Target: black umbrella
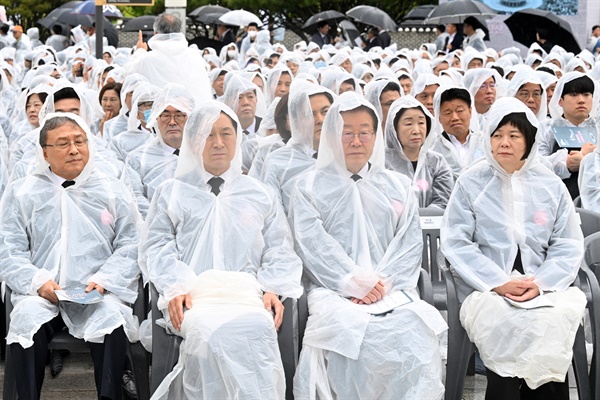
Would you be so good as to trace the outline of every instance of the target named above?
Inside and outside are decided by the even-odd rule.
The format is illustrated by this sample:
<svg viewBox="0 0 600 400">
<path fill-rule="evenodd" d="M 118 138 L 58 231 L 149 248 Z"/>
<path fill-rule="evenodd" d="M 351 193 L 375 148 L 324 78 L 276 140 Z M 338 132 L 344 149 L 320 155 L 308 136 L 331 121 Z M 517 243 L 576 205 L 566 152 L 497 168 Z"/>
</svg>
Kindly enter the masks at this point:
<svg viewBox="0 0 600 400">
<path fill-rule="evenodd" d="M 142 17 L 137 17 L 130 20 L 125 23 L 121 31 L 129 32 L 146 31 L 153 31 L 153 26 L 156 16 L 140 16 Z"/>
<path fill-rule="evenodd" d="M 197 21 L 205 24 L 209 24 L 216 23 L 217 19 L 222 15 L 230 11 L 228 8 L 217 5 L 205 5 L 195 9 L 187 15 Z"/>
<path fill-rule="evenodd" d="M 375 7 L 366 5 L 359 5 L 346 12 L 346 15 L 353 18 L 357 21 L 365 24 L 392 31 L 396 31 L 397 26 L 393 19 L 385 12 Z"/>
<path fill-rule="evenodd" d="M 72 9 L 66 8 L 61 7 L 53 10 L 49 13 L 43 18 L 37 21 L 39 24 L 48 29 L 49 29 L 54 25 L 58 23 L 59 24 L 64 27 L 67 25 L 57 20 L 61 15 L 70 13 Z"/>
<path fill-rule="evenodd" d="M 56 22 L 62 23 L 74 27 L 79 25 L 92 27 L 95 21 L 95 18 L 89 15 L 79 14 L 72 14 L 69 9 L 69 12 L 63 13 L 57 18 Z"/>
<path fill-rule="evenodd" d="M 436 7 L 435 5 L 424 5 L 415 7 L 408 12 L 401 21 L 422 21 L 426 20 L 431 13 Z"/>
<path fill-rule="evenodd" d="M 328 21 L 335 23 L 346 19 L 345 15 L 337 11 L 333 10 L 328 10 L 316 14 L 312 16 L 306 21 L 302 27 L 303 30 L 310 32 L 316 29 L 321 22 Z"/>
<path fill-rule="evenodd" d="M 536 29 L 541 28 L 547 30 L 550 36 L 549 41 L 564 48 L 567 52 L 579 53 L 581 49 L 573 34 L 569 23 L 551 12 L 535 9 L 525 9 L 515 13 L 503 22 L 508 26 L 512 34 L 514 40 L 526 46 L 529 46 L 536 41 Z"/>
<path fill-rule="evenodd" d="M 217 53 L 218 54 L 219 54 L 222 48 L 223 46 L 224 48 L 224 43 L 218 40 L 211 39 L 206 37 L 199 36 L 191 40 L 187 40 L 189 45 L 194 44 L 196 44 L 199 49 L 203 49 L 209 47 L 214 48 Z"/>
<path fill-rule="evenodd" d="M 431 13 L 425 21 L 428 24 L 441 24 L 452 23 L 454 24 L 463 23 L 466 18 L 470 16 L 475 17 L 479 17 L 490 18 L 498 14 L 489 7 L 481 2 L 468 0 L 455 0 L 437 6 Z"/>
<path fill-rule="evenodd" d="M 357 46 L 361 47 L 359 43 L 362 43 L 362 41 L 359 30 L 357 28 L 352 22 L 347 20 L 344 20 L 339 23 L 339 25 L 342 30 L 343 35 L 345 39 L 351 42 L 351 47 Z"/>
</svg>

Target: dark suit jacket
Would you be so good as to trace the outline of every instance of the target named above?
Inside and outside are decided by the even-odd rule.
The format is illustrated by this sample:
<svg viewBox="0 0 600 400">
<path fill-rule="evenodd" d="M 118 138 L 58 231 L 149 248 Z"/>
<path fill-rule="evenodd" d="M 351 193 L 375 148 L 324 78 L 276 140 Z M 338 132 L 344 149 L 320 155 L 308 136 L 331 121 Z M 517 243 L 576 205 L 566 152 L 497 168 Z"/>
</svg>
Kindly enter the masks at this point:
<svg viewBox="0 0 600 400">
<path fill-rule="evenodd" d="M 378 37 L 380 40 L 382 44 L 382 47 L 385 48 L 391 45 L 391 38 L 388 32 L 387 31 L 383 31 L 379 33 Z"/>
<path fill-rule="evenodd" d="M 235 36 L 231 30 L 228 30 L 222 38 L 220 38 L 220 41 L 225 45 L 236 42 L 235 41 Z"/>
<path fill-rule="evenodd" d="M 369 51 L 371 48 L 376 47 L 378 46 L 383 48 L 384 47 L 382 42 L 378 35 L 377 36 L 368 41 L 366 45 L 363 49 L 365 51 Z"/>
<path fill-rule="evenodd" d="M 322 48 L 325 44 L 329 44 L 331 43 L 331 39 L 329 35 L 325 35 L 325 40 L 323 40 L 323 37 L 320 32 L 317 31 L 317 32 L 312 35 L 311 40 L 311 41 L 316 43 Z"/>
<path fill-rule="evenodd" d="M 454 51 L 462 48 L 462 44 L 464 40 L 464 36 L 459 32 L 457 32 L 454 37 L 451 43 L 452 45 L 452 47 L 450 51 Z"/>
</svg>

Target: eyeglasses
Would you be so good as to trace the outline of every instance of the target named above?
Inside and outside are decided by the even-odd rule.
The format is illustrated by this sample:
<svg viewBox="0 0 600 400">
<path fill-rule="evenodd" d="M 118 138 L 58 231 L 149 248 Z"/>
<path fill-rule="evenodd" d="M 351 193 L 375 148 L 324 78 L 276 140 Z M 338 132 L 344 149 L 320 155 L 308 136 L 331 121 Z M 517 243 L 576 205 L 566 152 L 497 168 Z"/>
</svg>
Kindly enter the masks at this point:
<svg viewBox="0 0 600 400">
<path fill-rule="evenodd" d="M 160 113 L 159 118 L 160 122 L 164 123 L 168 123 L 173 119 L 174 119 L 176 123 L 182 123 L 186 121 L 187 115 L 184 113 L 173 113 L 175 114 L 167 113 Z"/>
<path fill-rule="evenodd" d="M 520 91 L 517 93 L 517 97 L 521 99 L 526 100 L 530 98 L 531 97 L 533 97 L 534 100 L 539 100 L 541 97 L 543 92 L 539 91 L 530 92 L 526 91 Z"/>
<path fill-rule="evenodd" d="M 69 148 L 73 144 L 74 144 L 76 148 L 82 148 L 86 145 L 87 141 L 87 139 L 79 139 L 75 141 L 61 142 L 60 142 L 53 144 L 46 144 L 42 147 L 54 147 L 60 150 L 65 150 Z"/>
<path fill-rule="evenodd" d="M 138 108 L 143 107 L 145 107 L 152 108 L 153 104 L 153 101 L 147 101 L 145 102 L 139 102 L 138 104 Z"/>
<path fill-rule="evenodd" d="M 363 132 L 359 133 L 347 132 L 343 132 L 342 135 L 342 142 L 347 143 L 351 143 L 354 139 L 355 136 L 358 136 L 359 140 L 364 143 L 371 141 L 375 133 L 373 132 Z"/>
<path fill-rule="evenodd" d="M 479 90 L 486 91 L 484 90 L 490 89 L 494 89 L 496 88 L 496 84 L 494 83 L 490 83 L 492 84 L 482 84 L 479 88 Z"/>
</svg>

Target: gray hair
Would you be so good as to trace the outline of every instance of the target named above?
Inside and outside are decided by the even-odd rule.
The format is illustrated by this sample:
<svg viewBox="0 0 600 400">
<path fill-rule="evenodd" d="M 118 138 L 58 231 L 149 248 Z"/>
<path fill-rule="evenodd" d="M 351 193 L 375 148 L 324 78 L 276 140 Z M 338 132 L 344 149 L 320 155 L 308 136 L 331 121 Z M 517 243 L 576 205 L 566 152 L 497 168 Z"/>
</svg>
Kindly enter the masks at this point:
<svg viewBox="0 0 600 400">
<path fill-rule="evenodd" d="M 57 116 L 45 121 L 45 122 L 40 131 L 39 142 L 42 147 L 46 146 L 48 133 L 50 131 L 61 127 L 64 125 L 70 124 L 82 130 L 84 130 L 78 125 L 76 121 L 71 118 L 64 116 Z"/>
<path fill-rule="evenodd" d="M 155 20 L 153 27 L 154 31 L 159 34 L 164 34 L 177 33 L 182 31 L 182 23 L 180 19 L 176 15 L 164 13 L 160 13 Z"/>
</svg>

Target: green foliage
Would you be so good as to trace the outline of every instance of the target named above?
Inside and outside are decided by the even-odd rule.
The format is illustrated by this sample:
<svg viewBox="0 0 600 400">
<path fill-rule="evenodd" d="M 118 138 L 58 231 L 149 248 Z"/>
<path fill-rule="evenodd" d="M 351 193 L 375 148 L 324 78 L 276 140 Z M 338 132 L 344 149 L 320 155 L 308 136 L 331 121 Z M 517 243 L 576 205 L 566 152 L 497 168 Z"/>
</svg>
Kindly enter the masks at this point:
<svg viewBox="0 0 600 400">
<path fill-rule="evenodd" d="M 37 20 L 42 19 L 45 15 L 65 2 L 62 0 L 0 0 L 0 5 L 5 6 L 7 13 L 7 17 L 15 22 L 15 24 L 21 25 L 25 30 L 36 25 Z"/>
</svg>

